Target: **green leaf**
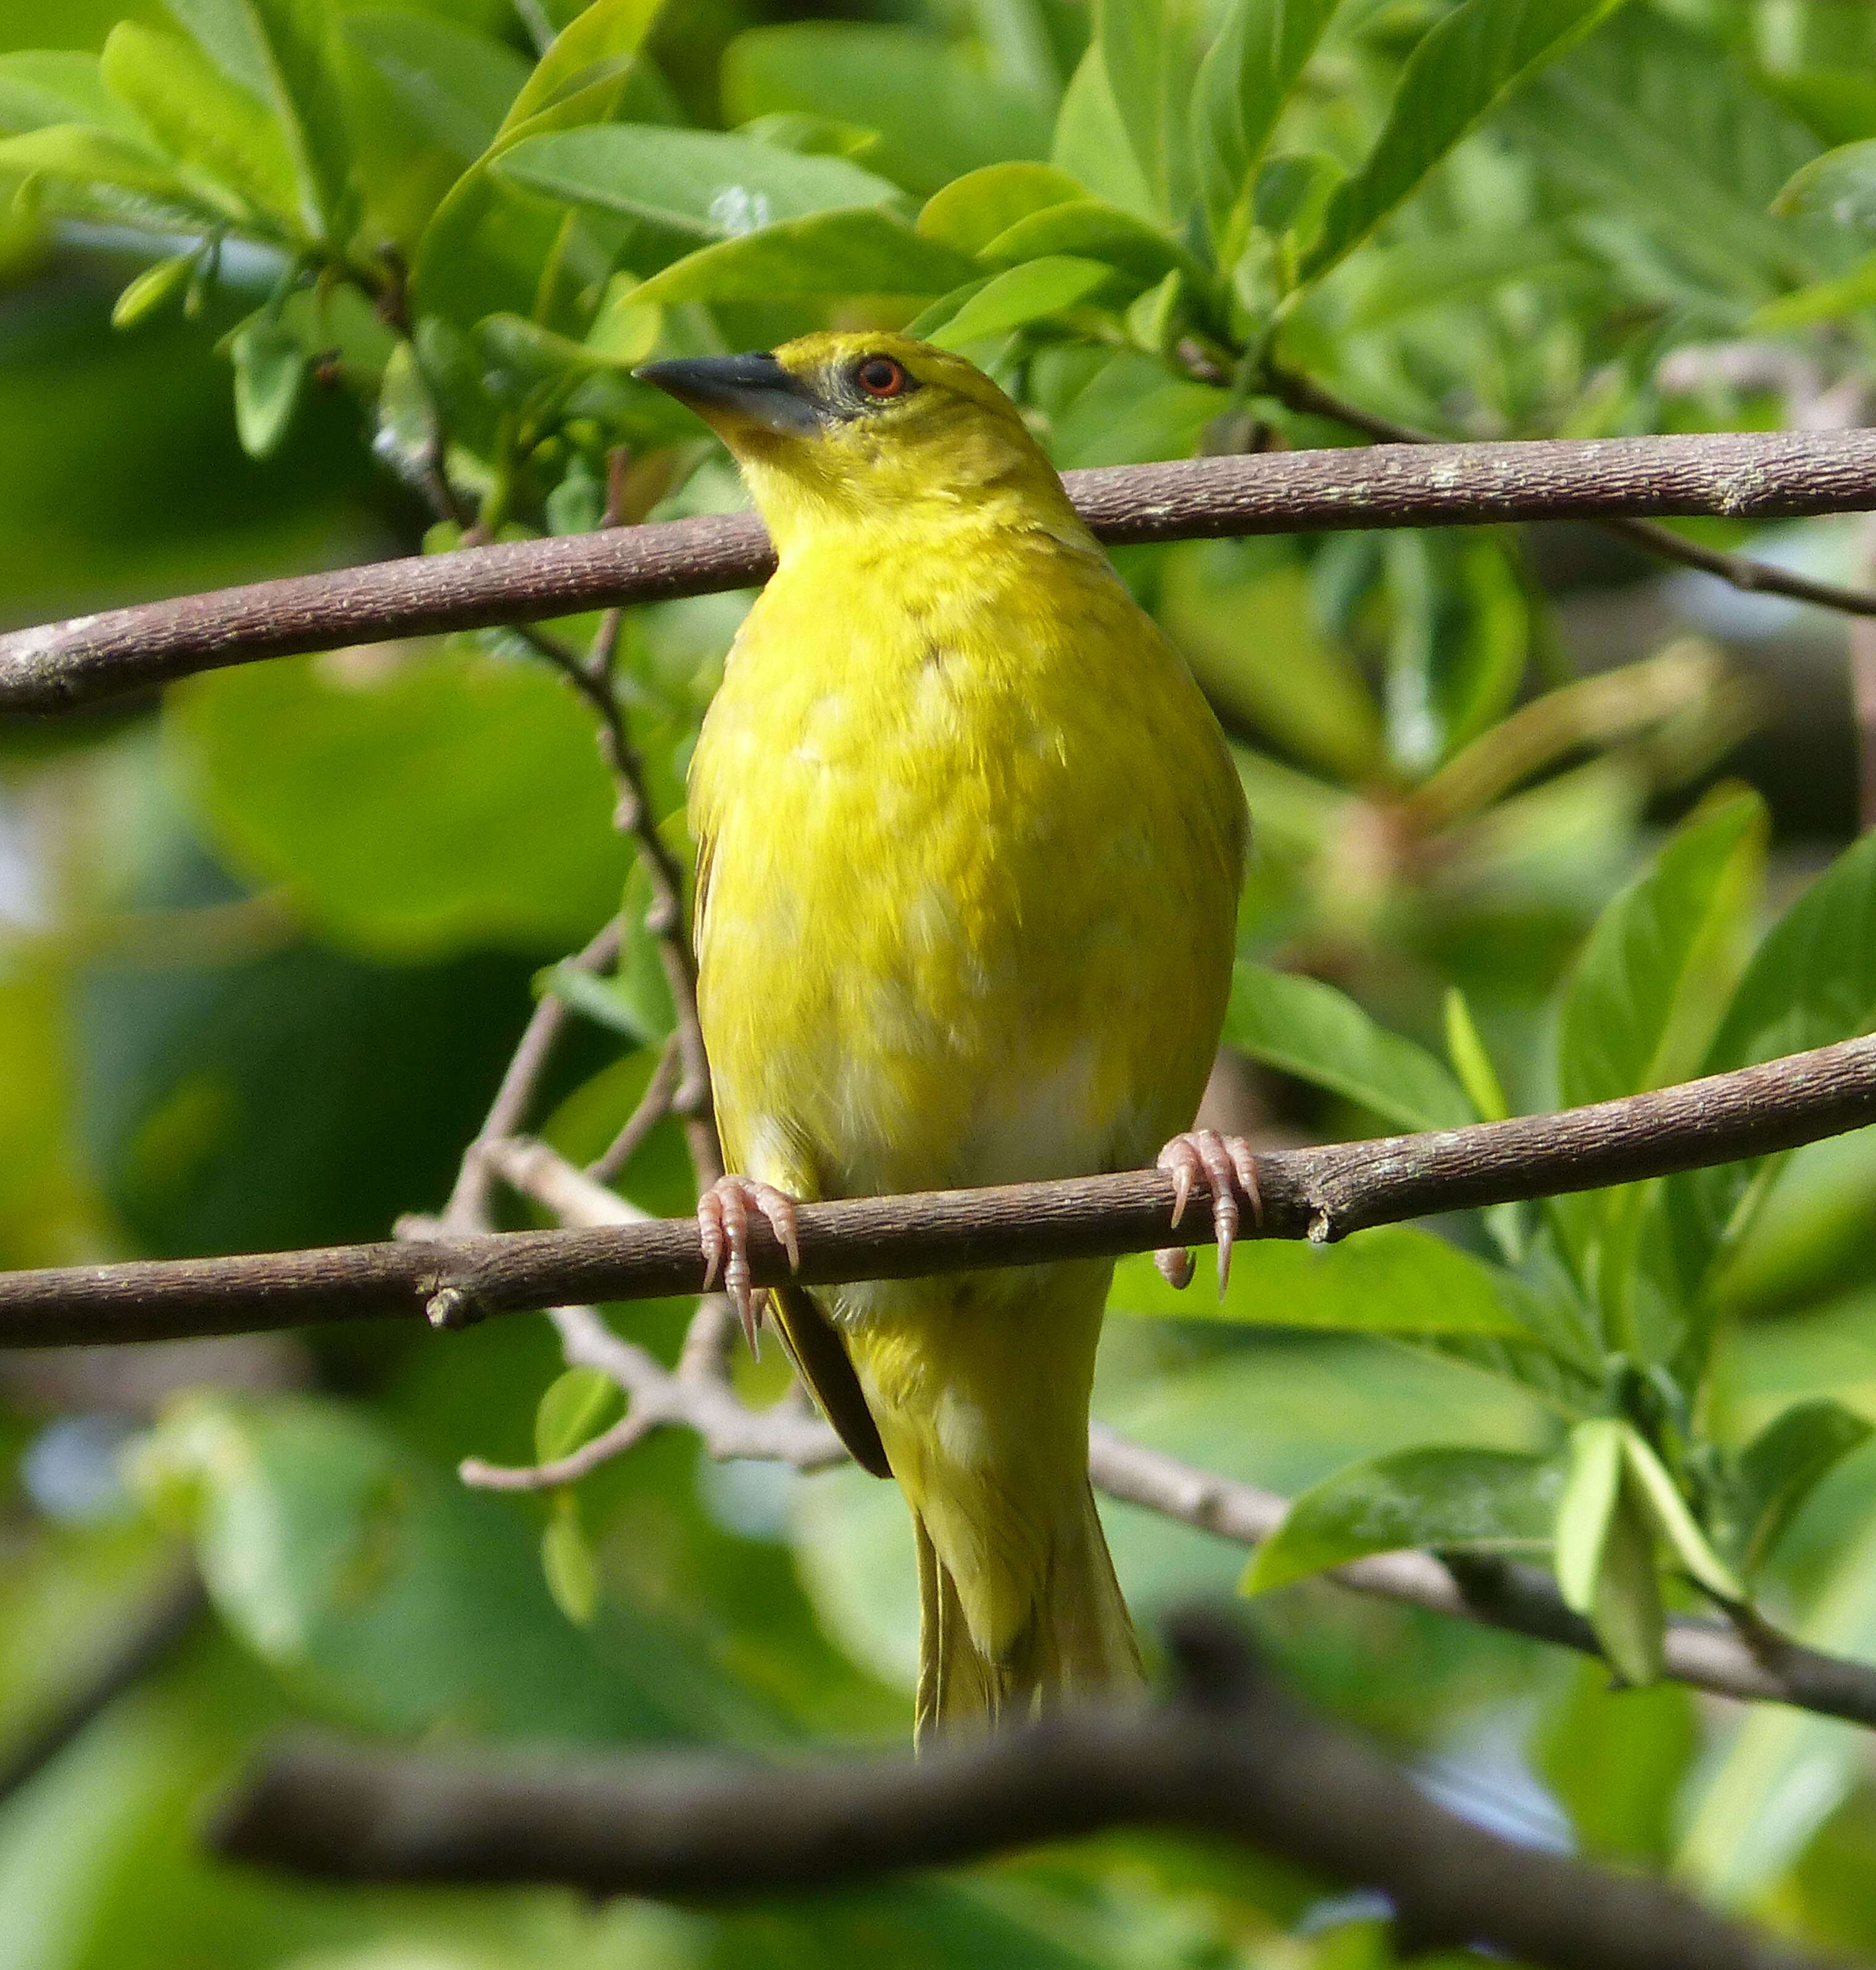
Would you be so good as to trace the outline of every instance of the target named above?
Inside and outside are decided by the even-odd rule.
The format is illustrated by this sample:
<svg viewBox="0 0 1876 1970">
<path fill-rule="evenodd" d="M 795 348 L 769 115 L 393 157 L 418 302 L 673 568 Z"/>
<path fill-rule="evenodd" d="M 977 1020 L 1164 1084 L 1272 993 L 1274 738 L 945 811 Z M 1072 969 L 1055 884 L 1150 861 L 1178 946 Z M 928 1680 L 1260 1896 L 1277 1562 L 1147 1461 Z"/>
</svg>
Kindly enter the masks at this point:
<svg viewBox="0 0 1876 1970">
<path fill-rule="evenodd" d="M 158 313 L 187 290 L 199 264 L 196 255 L 186 254 L 158 262 L 134 278 L 120 293 L 112 310 L 112 327 L 120 330 L 130 330 Z"/>
<path fill-rule="evenodd" d="M 1608 1529 L 1590 1619 L 1601 1646 L 1614 1669 L 1631 1688 L 1644 1688 L 1661 1676 L 1665 1622 L 1654 1559 L 1654 1544 L 1651 1525 L 1627 1483 L 1624 1483 Z"/>
<path fill-rule="evenodd" d="M 1876 137 L 1832 149 L 1803 167 L 1793 176 L 1774 200 L 1774 211 L 1791 216 L 1821 215 L 1842 227 L 1865 232 L 1876 230 Z"/>
<path fill-rule="evenodd" d="M 1464 993 L 1456 986 L 1448 989 L 1444 1003 L 1444 1015 L 1448 1057 L 1461 1084 L 1481 1120 L 1493 1121 L 1507 1119 L 1511 1110 L 1489 1054 L 1475 1025 Z"/>
<path fill-rule="evenodd" d="M 437 411 L 426 382 L 413 343 L 400 340 L 384 369 L 376 405 L 377 427 L 372 447 L 375 453 L 408 483 L 420 486 L 438 469 L 441 430 Z"/>
<path fill-rule="evenodd" d="M 1700 1063 L 1738 969 L 1741 944 L 1757 905 L 1764 862 L 1767 820 L 1762 801 L 1748 792 L 1695 814 L 1664 846 L 1648 869 L 1611 902 L 1592 931 L 1562 1008 L 1558 1072 L 1562 1100 L 1569 1106 L 1589 1104 L 1657 1088 L 1687 1078 Z"/>
<path fill-rule="evenodd" d="M 1751 1575 L 1768 1558 L 1818 1484 L 1847 1455 L 1860 1448 L 1873 1434 L 1871 1422 L 1831 1398 L 1820 1398 L 1792 1405 L 1764 1427 L 1739 1455 L 1736 1518 L 1740 1537 L 1741 1571 Z"/>
<path fill-rule="evenodd" d="M 857 208 L 818 213 L 700 249 L 655 275 L 636 291 L 641 303 L 668 305 L 689 301 L 763 301 L 784 296 L 861 295 L 933 295 L 947 292 L 981 272 L 975 263 L 916 233 L 880 210 Z"/>
<path fill-rule="evenodd" d="M 1081 184 L 1052 165 L 1029 162 L 1010 162 L 990 165 L 961 177 L 935 193 L 921 210 L 916 228 L 922 235 L 967 255 L 974 255 L 1019 221 L 1050 206 L 1084 200 L 1088 193 Z"/>
<path fill-rule="evenodd" d="M 1714 1551 L 1672 1478 L 1651 1447 L 1633 1429 L 1624 1426 L 1623 1447 L 1627 1471 L 1634 1481 L 1634 1494 L 1644 1507 L 1686 1572 L 1701 1587 L 1722 1600 L 1738 1604 L 1746 1598 L 1743 1585 Z"/>
<path fill-rule="evenodd" d="M 1023 263 L 997 276 L 975 291 L 944 325 L 928 333 L 926 338 L 941 347 L 955 349 L 976 340 L 1000 335 L 1078 306 L 1114 282 L 1113 270 L 1100 262 L 1066 256 L 1046 256 Z"/>
<path fill-rule="evenodd" d="M 526 62 L 493 37 L 445 18 L 390 9 L 368 9 L 345 16 L 344 32 L 405 109 L 440 146 L 466 164 L 480 157 L 491 145 L 531 72 Z"/>
<path fill-rule="evenodd" d="M 1701 1742 L 1693 1695 L 1684 1685 L 1665 1682 L 1646 1689 L 1611 1689 L 1604 1665 L 1588 1659 L 1579 1663 L 1557 1702 L 1542 1719 L 1531 1746 L 1532 1763 L 1568 1812 L 1582 1848 L 1588 1853 L 1659 1870 L 1671 1855 L 1676 1795 Z"/>
<path fill-rule="evenodd" d="M 1153 223 L 1162 219 L 1153 192 L 1139 166 L 1110 85 L 1098 39 L 1089 45 L 1069 84 L 1059 108 L 1050 154 L 1050 162 L 1074 177 L 1086 190 Z"/>
<path fill-rule="evenodd" d="M 32 178 L 38 200 L 45 210 L 71 216 L 130 223 L 156 232 L 194 233 L 216 231 L 245 216 L 245 207 L 225 193 L 187 183 L 164 158 L 145 143 L 94 125 L 53 125 L 0 140 L 0 170 Z"/>
<path fill-rule="evenodd" d="M 1050 105 L 985 73 L 958 51 L 929 34 L 911 28 L 817 21 L 754 28 L 737 36 L 724 51 L 720 79 L 726 120 L 736 124 L 777 112 L 805 112 L 876 132 L 879 140 L 870 159 L 880 171 L 916 193 L 931 193 L 964 174 L 1004 160 L 1040 159 L 1049 150 Z"/>
<path fill-rule="evenodd" d="M 1563 1474 L 1556 1461 L 1533 1455 L 1469 1448 L 1432 1447 L 1397 1452 L 1345 1468 L 1295 1500 L 1278 1531 L 1261 1546 L 1244 1577 L 1242 1591 L 1258 1594 L 1370 1553 L 1426 1546 L 1495 1554 L 1541 1549 L 1549 1544 Z"/>
<path fill-rule="evenodd" d="M 1317 279 L 1361 241 L 1417 187 L 1427 172 L 1520 83 L 1556 57 L 1621 4 L 1621 0 L 1461 0 L 1461 4 L 1436 21 L 1413 50 L 1391 102 L 1387 123 L 1362 167 L 1331 197 L 1322 229 L 1301 270 L 1305 282 Z"/>
<path fill-rule="evenodd" d="M 413 261 L 411 288 L 419 315 L 434 314 L 464 330 L 490 311 L 535 312 L 548 259 L 564 248 L 566 216 L 501 188 L 487 167 L 509 145 L 528 137 L 604 122 L 617 114 L 626 96 L 637 51 L 658 11 L 659 0 L 593 0 L 555 38 L 515 99 L 487 151 L 459 178 L 429 218 Z"/>
<path fill-rule="evenodd" d="M 551 1605 L 526 1529 L 500 1504 L 412 1453 L 356 1409 L 327 1400 L 283 1399 L 261 1406 L 200 1396 L 167 1414 L 132 1467 L 140 1490 L 191 1530 L 205 1580 L 223 1621 L 316 1714 L 377 1731 L 406 1734 L 437 1728 L 537 1737 L 675 1738 L 723 1725 L 731 1708 L 720 1678 L 649 1617 L 617 1611 L 631 1626 L 601 1653 Z"/>
<path fill-rule="evenodd" d="M 901 196 L 895 185 L 840 157 L 801 154 L 734 135 L 631 125 L 610 125 L 525 137 L 499 152 L 490 167 L 502 180 L 545 196 L 645 220 L 702 239 L 722 240 L 753 234 L 775 223 L 831 210 L 893 204 Z"/>
<path fill-rule="evenodd" d="M 248 323 L 237 334 L 233 343 L 235 414 L 237 432 L 243 450 L 256 460 L 270 458 L 285 439 L 301 399 L 307 364 L 297 337 L 264 314 Z"/>
<path fill-rule="evenodd" d="M 1208 222 L 1220 265 L 1230 265 L 1241 234 L 1247 194 L 1283 109 L 1340 0 L 1236 0 L 1203 62 L 1196 83 L 1192 128 L 1198 172 Z"/>
<path fill-rule="evenodd" d="M 182 165 L 232 192 L 242 203 L 281 223 L 291 237 L 299 231 L 299 195 L 294 166 L 277 122 L 252 95 L 227 78 L 193 43 L 125 21 L 114 28 L 100 57 L 101 76 L 115 96 L 137 113 L 167 152 Z"/>
<path fill-rule="evenodd" d="M 1868 75 L 1840 69 L 1810 68 L 1762 72 L 1757 79 L 1785 107 L 1804 122 L 1819 142 L 1834 148 L 1876 136 L 1876 82 Z"/>
<path fill-rule="evenodd" d="M 1228 717 L 1264 733 L 1302 762 L 1358 784 L 1381 764 L 1381 732 L 1377 707 L 1359 666 L 1344 646 L 1318 628 L 1305 568 L 1293 559 L 1272 564 L 1266 552 L 1240 542 L 1180 543 L 1164 550 L 1158 613 L 1211 699 Z"/>
<path fill-rule="evenodd" d="M 1113 1312 L 1147 1318 L 1218 1320 L 1255 1325 L 1383 1333 L 1504 1338 L 1529 1343 L 1533 1338 L 1529 1293 L 1516 1277 L 1427 1231 L 1400 1226 L 1370 1228 L 1327 1248 L 1300 1240 L 1247 1240 L 1236 1247 L 1229 1286 L 1221 1300 L 1204 1266 L 1195 1284 L 1178 1292 L 1160 1276 L 1146 1254 L 1123 1259 L 1117 1266 L 1109 1305 Z"/>
<path fill-rule="evenodd" d="M 1768 932 L 1748 966 L 1699 1070 L 1703 1074 L 1724 1071 L 1862 1034 L 1876 1021 L 1876 834 L 1867 834 L 1839 857 Z M 1689 1295 L 1698 1290 L 1723 1247 L 1749 1188 L 1769 1164 L 1764 1159 L 1670 1178 L 1663 1191 L 1679 1276 Z"/>
<path fill-rule="evenodd" d="M 1462 1126 L 1475 1119 L 1471 1106 L 1447 1068 L 1413 1042 L 1382 1028 L 1349 997 L 1320 981 L 1242 962 L 1236 968 L 1223 1036 L 1227 1042 L 1267 1065 L 1335 1092 L 1410 1131 Z"/>
<path fill-rule="evenodd" d="M 535 1456 L 540 1464 L 556 1462 L 576 1450 L 611 1420 L 611 1413 L 620 1403 L 620 1390 L 612 1378 L 595 1367 L 577 1367 L 564 1371 L 544 1390 L 537 1406 L 535 1423 Z"/>
<path fill-rule="evenodd" d="M 283 886 L 326 937 L 369 955 L 401 960 L 489 944 L 547 952 L 582 941 L 615 907 L 629 855 L 610 827 L 613 797 L 584 709 L 542 665 L 454 651 L 419 654 L 393 649 L 242 667 L 192 680 L 167 695 L 164 737 L 187 798 L 207 824 L 219 851 L 260 886 Z"/>
<path fill-rule="evenodd" d="M 1833 321 L 1876 307 L 1876 252 L 1872 252 L 1843 276 L 1806 285 L 1757 308 L 1748 318 L 1744 329 L 1750 335 L 1777 334 L 1825 321 Z"/>
<path fill-rule="evenodd" d="M 137 122 L 102 85 L 96 57 L 64 50 L 35 50 L 0 53 L 0 133 L 11 135 L 66 124 L 98 125 L 134 141 L 141 135 Z"/>
<path fill-rule="evenodd" d="M 594 0 L 571 18 L 545 52 L 512 104 L 498 135 L 498 141 L 512 137 L 537 116 L 565 109 L 577 98 L 588 97 L 574 122 L 597 121 L 604 113 L 591 96 L 619 82 L 636 58 L 659 11 L 663 0 Z"/>
<path fill-rule="evenodd" d="M 589 1627 L 597 1613 L 600 1579 L 593 1553 L 583 1528 L 578 1498 L 571 1490 L 562 1489 L 554 1496 L 541 1539 L 541 1558 L 544 1577 L 556 1605 L 576 1628 Z"/>
<path fill-rule="evenodd" d="M 1709 1780 L 1683 1841 L 1675 1871 L 1702 1893 L 1735 1907 L 1754 1897 L 1783 1873 L 1865 1771 L 1868 1735 L 1864 1727 L 1769 1704 L 1752 1708 Z M 1865 1662 L 1876 1650 L 1876 1514 L 1865 1501 L 1860 1517 L 1832 1544 L 1822 1582 L 1796 1627 L 1796 1639 L 1813 1649 Z"/>
<path fill-rule="evenodd" d="M 1567 1606 L 1581 1615 L 1592 1613 L 1605 1551 L 1620 1497 L 1624 1471 L 1623 1425 L 1605 1417 L 1580 1423 L 1572 1432 L 1570 1470 L 1557 1511 L 1555 1533 L 1555 1564 L 1559 1586 Z"/>
<path fill-rule="evenodd" d="M 1097 198 L 1053 204 L 1019 219 L 980 249 L 981 259 L 994 265 L 1013 265 L 1045 255 L 1067 255 L 1098 260 L 1129 274 L 1142 284 L 1156 283 L 1176 268 L 1202 283 L 1207 277 L 1179 242 L 1129 213 Z"/>
<path fill-rule="evenodd" d="M 321 0 L 166 0 L 170 9 L 223 73 L 271 110 L 290 157 L 298 187 L 297 208 L 301 228 L 308 236 L 342 245 L 350 200 L 350 144 L 335 47 L 337 18 Z"/>
</svg>

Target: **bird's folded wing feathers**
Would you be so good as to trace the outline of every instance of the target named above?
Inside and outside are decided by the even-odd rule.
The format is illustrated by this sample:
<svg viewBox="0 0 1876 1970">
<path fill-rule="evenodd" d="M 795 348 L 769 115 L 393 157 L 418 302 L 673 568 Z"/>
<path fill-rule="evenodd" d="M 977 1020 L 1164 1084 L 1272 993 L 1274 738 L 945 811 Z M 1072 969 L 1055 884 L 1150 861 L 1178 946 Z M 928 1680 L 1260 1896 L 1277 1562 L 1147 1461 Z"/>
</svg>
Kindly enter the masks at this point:
<svg viewBox="0 0 1876 1970">
<path fill-rule="evenodd" d="M 889 1479 L 892 1474 L 881 1439 L 842 1338 L 804 1289 L 792 1284 L 772 1288 L 772 1307 L 784 1344 L 800 1376 L 856 1462 L 875 1477 Z"/>
</svg>

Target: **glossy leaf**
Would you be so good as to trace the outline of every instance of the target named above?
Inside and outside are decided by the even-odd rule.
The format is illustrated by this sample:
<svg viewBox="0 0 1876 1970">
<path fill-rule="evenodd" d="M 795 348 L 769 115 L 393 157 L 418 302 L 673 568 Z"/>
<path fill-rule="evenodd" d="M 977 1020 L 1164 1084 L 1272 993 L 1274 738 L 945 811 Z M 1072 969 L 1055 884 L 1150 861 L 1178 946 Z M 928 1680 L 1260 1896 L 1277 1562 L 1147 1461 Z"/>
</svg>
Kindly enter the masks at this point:
<svg viewBox="0 0 1876 1970">
<path fill-rule="evenodd" d="M 739 35 L 724 51 L 721 81 L 727 120 L 737 123 L 780 111 L 805 112 L 873 131 L 879 139 L 869 160 L 877 169 L 915 193 L 931 193 L 967 172 L 1006 161 L 1041 158 L 1049 147 L 1049 105 L 969 63 L 960 52 L 928 33 L 904 27 L 815 21 L 755 28 Z"/>
<path fill-rule="evenodd" d="M 1561 1097 L 1568 1106 L 1595 1103 L 1666 1085 L 1692 1074 L 1705 1052 L 1739 965 L 1739 947 L 1750 924 L 1762 876 L 1767 819 L 1758 796 L 1745 793 L 1696 815 L 1665 846 L 1647 870 L 1610 903 L 1592 931 L 1562 1006 L 1558 1043 Z"/>
<path fill-rule="evenodd" d="M 1070 255 L 1102 261 L 1143 282 L 1157 281 L 1169 272 L 1179 268 L 1203 277 L 1178 242 L 1125 211 L 1096 198 L 1050 205 L 1015 222 L 980 249 L 980 258 L 992 265 L 1013 265 L 1047 255 Z"/>
<path fill-rule="evenodd" d="M 1144 1317 L 1242 1321 L 1248 1324 L 1372 1332 L 1504 1338 L 1529 1342 L 1533 1338 L 1529 1294 L 1515 1277 L 1429 1233 L 1410 1227 L 1381 1227 L 1360 1231 L 1331 1247 L 1290 1240 L 1249 1241 L 1237 1247 L 1227 1290 L 1218 1296 L 1208 1251 L 1201 1252 L 1196 1278 L 1188 1287 L 1177 1292 L 1160 1276 L 1146 1254 L 1122 1260 L 1116 1267 L 1110 1310 Z"/>
<path fill-rule="evenodd" d="M 245 216 L 240 202 L 210 187 L 189 184 L 148 144 L 96 126 L 60 124 L 0 139 L 0 171 L 32 178 L 39 204 L 50 211 L 141 225 L 150 231 L 171 232 L 214 231 Z"/>
<path fill-rule="evenodd" d="M 735 135 L 629 125 L 609 125 L 522 138 L 501 151 L 491 166 L 499 177 L 535 193 L 642 219 L 703 239 L 722 239 L 753 234 L 775 223 L 830 210 L 892 204 L 899 197 L 895 185 L 842 158 L 798 153 Z"/>
<path fill-rule="evenodd" d="M 1031 162 L 1007 162 L 987 166 L 957 178 L 934 194 L 922 207 L 916 225 L 919 233 L 965 254 L 975 254 L 1018 222 L 1050 206 L 1083 200 L 1087 190 L 1068 174 L 1051 165 Z"/>
<path fill-rule="evenodd" d="M 1318 278 L 1359 243 L 1418 186 L 1428 171 L 1521 82 L 1556 57 L 1621 4 L 1621 0 L 1461 0 L 1461 4 L 1435 22 L 1415 48 L 1390 102 L 1387 122 L 1362 167 L 1331 197 L 1322 229 L 1301 271 L 1305 281 Z"/>
<path fill-rule="evenodd" d="M 542 55 L 511 106 L 497 138 L 509 139 L 535 118 L 564 109 L 580 96 L 587 99 L 575 122 L 595 121 L 602 112 L 593 93 L 617 82 L 636 58 L 658 13 L 663 0 L 593 0 L 573 15 Z M 557 120 L 551 127 L 567 127 Z"/>
<path fill-rule="evenodd" d="M 1556 1461 L 1536 1456 L 1468 1448 L 1435 1447 L 1396 1452 L 1341 1471 L 1295 1500 L 1279 1530 L 1261 1546 L 1244 1577 L 1243 1591 L 1260 1593 L 1369 1554 L 1422 1546 L 1498 1554 L 1539 1550 L 1549 1546 L 1563 1474 Z"/>
<path fill-rule="evenodd" d="M 1463 1126 L 1476 1118 L 1462 1091 L 1445 1066 L 1413 1042 L 1380 1027 L 1352 999 L 1318 980 L 1241 962 L 1236 969 L 1224 1033 L 1226 1042 L 1257 1060 L 1332 1091 L 1407 1130 L 1435 1130 Z"/>
<path fill-rule="evenodd" d="M 1481 1120 L 1494 1121 L 1505 1119 L 1511 1110 L 1488 1052 L 1474 1022 L 1464 993 L 1456 987 L 1449 988 L 1443 1005 L 1448 1057 L 1461 1084 Z"/>
<path fill-rule="evenodd" d="M 1241 225 L 1240 209 L 1280 112 L 1339 3 L 1339 0 L 1235 0 L 1198 73 L 1192 125 L 1197 168 L 1211 234 L 1221 264 L 1228 264 Z"/>
<path fill-rule="evenodd" d="M 1631 1496 L 1644 1508 L 1685 1571 L 1708 1592 L 1727 1602 L 1743 1602 L 1745 1591 L 1735 1575 L 1714 1551 L 1703 1530 L 1697 1525 L 1685 1500 L 1653 1448 L 1634 1429 L 1624 1428 L 1623 1448 L 1627 1470 L 1634 1481 Z"/>
<path fill-rule="evenodd" d="M 1110 85 L 1099 39 L 1088 46 L 1067 88 L 1058 109 L 1049 161 L 1077 180 L 1087 191 L 1152 223 L 1161 218 L 1154 190 L 1142 171 Z"/>
<path fill-rule="evenodd" d="M 641 303 L 668 305 L 689 301 L 763 301 L 779 297 L 864 294 L 922 295 L 945 293 L 981 271 L 975 263 L 912 231 L 882 210 L 859 208 L 820 213 L 702 248 L 655 275 L 636 291 Z"/>
<path fill-rule="evenodd" d="M 1002 334 L 1076 307 L 1114 283 L 1113 269 L 1097 262 L 1067 256 L 1044 256 L 1007 270 L 974 291 L 956 314 L 927 336 L 941 348 L 959 349 L 972 342 Z"/>
<path fill-rule="evenodd" d="M 1871 1422 L 1831 1398 L 1822 1398 L 1792 1405 L 1765 1426 L 1739 1455 L 1737 1520 L 1741 1542 L 1740 1565 L 1750 1575 L 1769 1557 L 1819 1483 L 1845 1458 L 1861 1447 L 1873 1434 Z"/>
</svg>

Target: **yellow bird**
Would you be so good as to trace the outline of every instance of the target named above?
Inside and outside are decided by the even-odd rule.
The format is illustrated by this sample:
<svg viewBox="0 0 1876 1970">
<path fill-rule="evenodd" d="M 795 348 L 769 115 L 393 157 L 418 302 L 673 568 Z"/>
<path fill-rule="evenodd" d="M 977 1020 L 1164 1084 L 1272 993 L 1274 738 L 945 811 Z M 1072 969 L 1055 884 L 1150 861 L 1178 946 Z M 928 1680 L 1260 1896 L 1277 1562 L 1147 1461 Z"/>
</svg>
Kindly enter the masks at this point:
<svg viewBox="0 0 1876 1970">
<path fill-rule="evenodd" d="M 967 362 L 899 335 L 821 333 L 757 355 L 661 362 L 639 372 L 698 412 L 727 443 L 774 541 L 779 565 L 736 638 L 690 769 L 701 1014 L 727 1164 L 734 1173 L 700 1201 L 705 1243 L 756 1338 L 745 1241 L 750 1211 L 761 1211 L 793 1249 L 793 1201 L 1073 1176 L 1142 1166 L 1158 1151 L 1181 1188 L 1209 1187 L 1223 1221 L 1254 1184 L 1244 1146 L 1188 1128 L 1212 1062 L 1228 990 L 1247 827 L 1241 788 L 1220 732 L 1183 660 L 1128 593 L 1010 399 Z M 918 1728 L 1026 1715 L 1067 1694 L 1133 1685 L 1139 1657 L 1088 1481 L 1088 1399 L 1110 1263 L 1088 1261 L 775 1294 L 770 1308 L 792 1358 L 860 1463 L 899 1482 L 914 1515 L 922 1612 Z"/>
</svg>

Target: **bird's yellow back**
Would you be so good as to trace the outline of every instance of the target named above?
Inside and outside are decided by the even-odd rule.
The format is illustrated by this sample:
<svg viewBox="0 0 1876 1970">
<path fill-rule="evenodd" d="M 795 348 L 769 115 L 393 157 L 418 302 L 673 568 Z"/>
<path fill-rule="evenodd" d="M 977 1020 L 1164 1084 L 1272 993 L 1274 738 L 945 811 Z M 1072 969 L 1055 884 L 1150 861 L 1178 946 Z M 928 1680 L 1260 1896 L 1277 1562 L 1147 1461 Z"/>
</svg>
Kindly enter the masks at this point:
<svg viewBox="0 0 1876 1970">
<path fill-rule="evenodd" d="M 795 431 L 782 411 L 753 427 L 720 418 L 777 541 L 780 565 L 738 637 L 692 763 L 690 818 L 699 845 L 700 1003 L 730 1165 L 800 1198 L 820 1198 L 1045 1178 L 1137 1166 L 1192 1117 L 1214 1055 L 1228 986 L 1247 831 L 1241 793 L 1227 749 L 1182 660 L 1130 598 L 1009 401 L 967 364 L 893 337 L 811 337 L 772 358 L 792 378 L 837 377 L 868 359 L 899 374 L 905 404 Z M 933 1708 L 985 1705 L 1049 1679 L 1094 1680 L 1120 1644 L 1103 1610 L 1094 1638 L 1039 1640 L 1050 1570 L 1103 1575 L 1081 1598 L 1115 1594 L 1085 1483 L 1087 1392 L 1107 1267 L 1082 1266 L 837 1290 L 819 1295 L 847 1341 L 895 1473 L 911 1497 L 928 1559 L 928 1629 L 969 1632 L 978 1682 L 931 1663 Z M 996 1663 L 1027 1648 L 1035 1660 L 998 1683 Z"/>
</svg>

